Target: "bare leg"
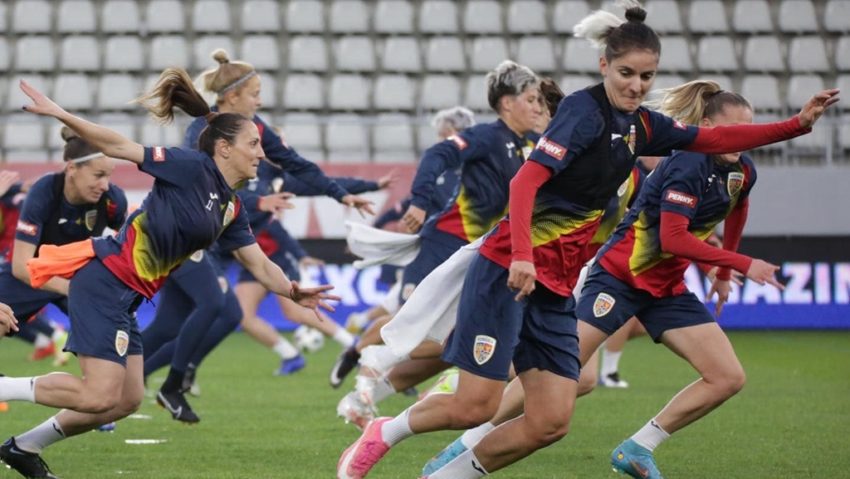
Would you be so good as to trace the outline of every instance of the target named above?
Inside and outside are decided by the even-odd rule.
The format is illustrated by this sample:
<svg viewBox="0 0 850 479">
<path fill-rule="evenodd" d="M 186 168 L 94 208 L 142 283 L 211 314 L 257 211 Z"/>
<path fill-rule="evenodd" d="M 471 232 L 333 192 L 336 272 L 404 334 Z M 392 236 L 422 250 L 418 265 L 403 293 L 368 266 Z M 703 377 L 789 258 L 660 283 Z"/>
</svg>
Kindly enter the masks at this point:
<svg viewBox="0 0 850 479">
<path fill-rule="evenodd" d="M 420 384 L 426 380 L 443 371 L 449 368 L 450 364 L 444 362 L 437 357 L 432 359 L 424 359 L 408 360 L 401 363 L 393 368 L 388 375 L 388 379 L 390 383 L 396 391 L 401 391 Z"/>
<path fill-rule="evenodd" d="M 114 408 L 120 402 L 125 381 L 125 368 L 119 364 L 107 360 L 81 355 L 79 359 L 82 372 L 82 379 L 66 373 L 53 373 L 39 377 L 35 381 L 34 395 L 36 403 L 52 407 L 69 409 L 85 413 L 98 414 L 107 412 Z"/>
<path fill-rule="evenodd" d="M 234 291 L 239 301 L 243 314 L 243 318 L 241 324 L 243 331 L 255 340 L 268 348 L 273 348 L 279 340 L 279 334 L 274 328 L 262 319 L 257 316 L 257 308 L 268 292 L 259 282 L 243 282 L 238 284 L 234 287 Z"/>
<path fill-rule="evenodd" d="M 373 321 L 367 329 L 362 334 L 360 340 L 356 346 L 357 353 L 361 353 L 364 348 L 371 345 L 379 345 L 384 343 L 380 333 L 381 328 L 391 320 L 393 316 L 385 315 Z"/>
<path fill-rule="evenodd" d="M 480 377 L 466 371 L 460 370 L 458 388 L 454 394 L 441 394 L 429 396 L 411 407 L 409 414 L 409 421 L 410 429 L 416 434 L 440 430 L 450 430 L 466 429 L 480 424 L 490 420 L 497 410 L 504 382 Z"/>
</svg>

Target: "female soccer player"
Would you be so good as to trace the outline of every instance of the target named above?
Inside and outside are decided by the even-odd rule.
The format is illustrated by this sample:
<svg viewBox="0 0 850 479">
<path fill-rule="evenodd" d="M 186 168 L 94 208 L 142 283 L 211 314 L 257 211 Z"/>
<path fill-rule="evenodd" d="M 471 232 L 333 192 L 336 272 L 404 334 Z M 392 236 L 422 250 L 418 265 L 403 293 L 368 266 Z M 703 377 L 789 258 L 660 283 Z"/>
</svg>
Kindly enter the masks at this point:
<svg viewBox="0 0 850 479">
<path fill-rule="evenodd" d="M 637 5 L 626 10 L 626 22 L 607 12 L 595 12 L 576 26 L 576 33 L 606 47 L 599 64 L 604 83 L 565 97 L 543 138 L 511 183 L 510 215 L 488 235 L 468 271 L 460 301 L 457 325 L 442 357 L 461 368 L 457 393 L 429 396 L 395 418 L 378 418 L 368 425 L 360 439 L 344 452 L 338 464 L 339 477 L 364 477 L 392 446 L 412 435 L 436 430 L 464 428 L 490 420 L 497 407 L 512 362 L 525 389 L 525 414 L 492 430 L 480 443 L 428 477 L 475 478 L 505 467 L 565 436 L 575 401 L 580 364 L 572 289 L 581 268 L 587 259 L 586 246 L 598 227 L 601 211 L 629 174 L 638 155 L 662 156 L 674 149 L 688 149 L 713 153 L 739 151 L 804 134 L 830 103 L 835 102 L 835 90 L 817 94 L 798 115 L 784 122 L 764 125 L 741 125 L 706 128 L 688 126 L 640 106 L 654 79 L 660 52 L 660 38 L 643 22 L 647 13 Z"/>
<path fill-rule="evenodd" d="M 154 103 L 150 109 L 157 119 L 172 120 L 175 106 L 194 116 L 206 116 L 210 123 L 199 139 L 200 151 L 158 147 L 144 147 L 107 128 L 72 115 L 22 80 L 21 88 L 33 103 L 23 108 L 29 112 L 54 117 L 73 129 L 87 142 L 107 156 L 131 161 L 156 179 L 143 205 L 128 218 L 118 235 L 56 247 L 42 246 L 38 258 L 27 264 L 34 286 L 57 275 L 72 277 L 68 286 L 69 310 L 72 327 L 67 348 L 78 355 L 83 378 L 61 374 L 22 378 L 0 378 L 0 400 L 23 400 L 64 409 L 40 425 L 0 445 L 0 459 L 26 477 L 49 477 L 50 471 L 40 455 L 43 448 L 58 441 L 124 417 L 137 409 L 143 396 L 141 342 L 133 311 L 144 298 L 151 298 L 174 268 L 196 251 L 210 246 L 215 240 L 234 248 L 237 258 L 275 293 L 288 296 L 308 308 L 327 307 L 326 299 L 337 299 L 325 293 L 331 286 L 305 289 L 287 279 L 281 270 L 262 254 L 248 227 L 246 218 L 233 188 L 256 175 L 257 164 L 264 157 L 258 130 L 251 120 L 236 114 L 213 114 L 183 69 L 166 69 L 152 92 L 140 100 Z"/>
</svg>

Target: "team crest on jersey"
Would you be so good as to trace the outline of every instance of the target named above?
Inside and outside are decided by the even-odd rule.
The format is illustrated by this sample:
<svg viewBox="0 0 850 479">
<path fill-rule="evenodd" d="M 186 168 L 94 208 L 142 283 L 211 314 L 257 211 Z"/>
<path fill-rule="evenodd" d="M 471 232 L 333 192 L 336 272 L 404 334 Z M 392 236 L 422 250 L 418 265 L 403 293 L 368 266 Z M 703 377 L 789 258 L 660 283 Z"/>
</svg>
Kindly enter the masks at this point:
<svg viewBox="0 0 850 479">
<path fill-rule="evenodd" d="M 229 201 L 227 205 L 225 213 L 223 219 L 223 226 L 226 227 L 232 222 L 235 216 L 235 204 L 233 201 Z"/>
<path fill-rule="evenodd" d="M 740 172 L 729 172 L 727 179 L 727 191 L 730 197 L 737 195 L 743 187 L 744 181 L 744 174 Z"/>
<path fill-rule="evenodd" d="M 118 355 L 122 357 L 126 355 L 128 350 L 129 342 L 129 338 L 128 334 L 124 331 L 116 331 L 115 344 L 115 348 Z"/>
<path fill-rule="evenodd" d="M 473 353 L 475 361 L 478 365 L 482 365 L 489 361 L 494 353 L 497 341 L 496 339 L 485 335 L 477 335 L 475 338 Z"/>
<path fill-rule="evenodd" d="M 615 304 L 616 300 L 610 295 L 606 293 L 599 293 L 593 305 L 593 312 L 594 316 L 598 318 L 607 315 L 612 309 Z"/>
<path fill-rule="evenodd" d="M 84 223 L 86 228 L 91 232 L 94 228 L 96 223 L 97 217 L 97 210 L 90 210 L 85 213 L 84 218 Z"/>
</svg>

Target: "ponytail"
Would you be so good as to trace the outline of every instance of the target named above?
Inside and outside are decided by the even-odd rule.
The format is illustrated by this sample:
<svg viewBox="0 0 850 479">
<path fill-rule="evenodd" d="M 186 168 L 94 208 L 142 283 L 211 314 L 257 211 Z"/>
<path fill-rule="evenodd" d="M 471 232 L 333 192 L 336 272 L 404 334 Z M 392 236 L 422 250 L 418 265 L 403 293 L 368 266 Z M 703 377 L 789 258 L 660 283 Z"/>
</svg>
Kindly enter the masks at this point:
<svg viewBox="0 0 850 479">
<path fill-rule="evenodd" d="M 679 86 L 659 91 L 662 95 L 657 99 L 646 103 L 648 107 L 657 109 L 662 113 L 686 124 L 696 125 L 700 123 L 703 118 L 710 118 L 721 112 L 727 105 L 742 106 L 752 110 L 750 103 L 742 96 L 736 93 L 722 90 L 716 82 L 708 80 L 695 80 Z"/>
</svg>

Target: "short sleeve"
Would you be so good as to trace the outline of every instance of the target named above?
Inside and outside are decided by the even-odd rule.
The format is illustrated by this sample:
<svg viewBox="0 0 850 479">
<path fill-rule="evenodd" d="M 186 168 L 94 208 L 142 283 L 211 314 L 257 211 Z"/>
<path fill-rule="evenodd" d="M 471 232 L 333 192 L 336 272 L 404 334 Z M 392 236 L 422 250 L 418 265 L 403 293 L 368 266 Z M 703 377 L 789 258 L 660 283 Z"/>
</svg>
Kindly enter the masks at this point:
<svg viewBox="0 0 850 479">
<path fill-rule="evenodd" d="M 701 170 L 705 162 L 700 160 L 705 155 L 682 152 L 678 152 L 665 161 L 669 162 L 664 172 L 661 191 L 660 208 L 662 212 L 673 212 L 693 220 L 695 214 L 705 186 L 705 176 Z"/>
<path fill-rule="evenodd" d="M 605 125 L 602 113 L 594 99 L 585 90 L 569 96 L 563 100 L 544 134 L 538 141 L 528 160 L 544 165 L 553 171 L 553 175 L 563 171 L 573 159 L 580 155 L 590 147 L 604 131 Z"/>
<path fill-rule="evenodd" d="M 139 169 L 155 178 L 177 186 L 189 186 L 201 175 L 204 161 L 211 161 L 207 155 L 198 151 L 180 148 L 157 147 L 144 147 L 144 159 Z"/>
<path fill-rule="evenodd" d="M 217 241 L 218 247 L 223 251 L 230 251 L 250 245 L 256 242 L 255 238 L 251 230 L 249 223 L 249 217 L 248 213 L 240 201 L 237 205 L 236 215 L 233 220 L 222 232 Z"/>
<path fill-rule="evenodd" d="M 667 156 L 671 154 L 673 150 L 684 149 L 694 141 L 700 128 L 696 126 L 687 125 L 679 121 L 655 111 L 647 110 L 640 111 L 642 121 L 650 123 L 647 132 L 649 137 L 646 147 L 640 154 L 644 156 Z"/>
<path fill-rule="evenodd" d="M 30 189 L 22 206 L 16 228 L 15 239 L 23 241 L 31 244 L 38 245 L 45 225 L 49 220 L 56 205 L 53 189 L 54 174 L 48 174 L 39 179 Z"/>
</svg>

